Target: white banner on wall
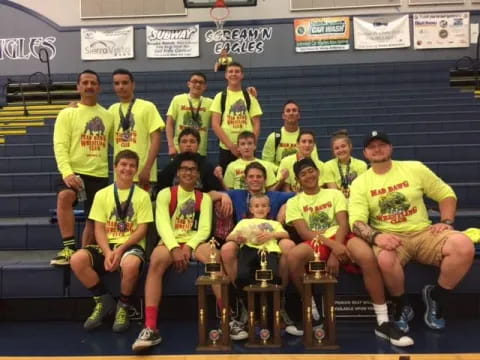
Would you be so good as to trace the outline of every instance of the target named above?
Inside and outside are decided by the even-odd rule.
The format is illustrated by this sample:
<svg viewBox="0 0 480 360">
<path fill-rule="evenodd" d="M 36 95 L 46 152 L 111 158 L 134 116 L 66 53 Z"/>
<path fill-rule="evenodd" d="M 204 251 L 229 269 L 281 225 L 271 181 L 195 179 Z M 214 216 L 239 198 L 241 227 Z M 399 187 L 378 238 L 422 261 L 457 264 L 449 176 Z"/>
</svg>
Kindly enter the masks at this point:
<svg viewBox="0 0 480 360">
<path fill-rule="evenodd" d="M 231 54 L 259 54 L 263 53 L 266 45 L 266 42 L 272 39 L 273 30 L 273 26 L 254 26 L 250 27 L 226 28 L 222 30 L 210 29 L 205 32 L 205 41 L 208 43 L 214 42 L 214 46 L 213 50 L 215 54 L 220 54 L 222 49 L 226 49 Z"/>
<path fill-rule="evenodd" d="M 462 12 L 460 13 L 447 13 L 425 14 L 413 14 L 414 45 L 415 49 L 450 48 L 465 47 L 469 47 L 469 35 L 470 31 L 469 22 L 469 12 Z"/>
<path fill-rule="evenodd" d="M 398 16 L 369 17 L 354 17 L 354 45 L 355 49 L 378 49 L 401 48 L 410 46 L 410 41 L 409 20 L 408 15 L 402 15 Z"/>
<path fill-rule="evenodd" d="M 103 60 L 134 58 L 134 30 L 132 25 L 127 27 L 119 28 L 109 28 L 93 29 L 89 28 L 87 29 L 81 28 L 81 60 Z"/>
<path fill-rule="evenodd" d="M 194 25 L 192 26 L 158 27 L 159 26 L 146 26 L 146 45 L 147 47 L 146 54 L 148 58 L 167 58 L 190 57 L 199 57 L 199 25 Z"/>
</svg>

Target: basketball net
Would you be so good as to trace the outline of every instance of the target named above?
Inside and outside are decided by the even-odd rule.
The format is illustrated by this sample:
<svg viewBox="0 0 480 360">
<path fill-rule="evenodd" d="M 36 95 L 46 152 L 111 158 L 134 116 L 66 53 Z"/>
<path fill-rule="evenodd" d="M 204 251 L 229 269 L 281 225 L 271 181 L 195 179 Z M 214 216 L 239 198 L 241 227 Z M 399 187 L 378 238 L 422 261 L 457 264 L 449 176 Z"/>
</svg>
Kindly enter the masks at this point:
<svg viewBox="0 0 480 360">
<path fill-rule="evenodd" d="M 223 30 L 224 22 L 225 24 L 225 19 L 229 16 L 230 12 L 230 11 L 226 4 L 225 5 L 225 0 L 216 0 L 215 4 L 211 7 L 210 14 L 216 26 L 217 31 L 219 30 Z"/>
</svg>

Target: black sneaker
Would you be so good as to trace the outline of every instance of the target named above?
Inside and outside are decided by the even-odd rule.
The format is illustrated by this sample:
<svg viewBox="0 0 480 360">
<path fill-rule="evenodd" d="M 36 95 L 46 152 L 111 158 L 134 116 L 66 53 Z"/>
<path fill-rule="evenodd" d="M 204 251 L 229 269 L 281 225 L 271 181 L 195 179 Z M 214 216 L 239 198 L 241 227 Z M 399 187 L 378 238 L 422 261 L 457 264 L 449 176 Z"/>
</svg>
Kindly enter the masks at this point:
<svg viewBox="0 0 480 360">
<path fill-rule="evenodd" d="M 375 332 L 376 336 L 380 337 L 389 341 L 393 345 L 400 347 L 404 347 L 413 345 L 414 343 L 413 339 L 405 335 L 398 327 L 394 322 L 385 322 L 380 325 L 376 327 Z"/>
<path fill-rule="evenodd" d="M 132 346 L 132 350 L 135 352 L 139 352 L 148 349 L 148 348 L 161 343 L 162 339 L 158 332 L 158 330 L 154 330 L 149 328 L 143 328 L 139 335 L 135 341 Z"/>
</svg>

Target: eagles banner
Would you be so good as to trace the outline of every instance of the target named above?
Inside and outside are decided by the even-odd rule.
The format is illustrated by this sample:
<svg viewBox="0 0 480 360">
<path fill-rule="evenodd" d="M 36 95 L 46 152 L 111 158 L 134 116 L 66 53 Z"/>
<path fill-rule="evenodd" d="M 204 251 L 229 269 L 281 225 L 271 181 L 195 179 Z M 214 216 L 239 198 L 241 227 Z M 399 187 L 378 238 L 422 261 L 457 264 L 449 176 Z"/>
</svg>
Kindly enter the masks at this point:
<svg viewBox="0 0 480 360">
<path fill-rule="evenodd" d="M 410 41 L 409 20 L 408 15 L 393 16 L 369 17 L 354 17 L 354 45 L 355 49 L 365 50 L 366 49 L 378 49 L 401 48 L 410 46 Z"/>
<path fill-rule="evenodd" d="M 127 27 L 119 28 L 103 28 L 99 29 L 81 28 L 81 60 L 100 60 L 119 59 L 134 58 L 134 30 L 132 25 Z"/>
</svg>

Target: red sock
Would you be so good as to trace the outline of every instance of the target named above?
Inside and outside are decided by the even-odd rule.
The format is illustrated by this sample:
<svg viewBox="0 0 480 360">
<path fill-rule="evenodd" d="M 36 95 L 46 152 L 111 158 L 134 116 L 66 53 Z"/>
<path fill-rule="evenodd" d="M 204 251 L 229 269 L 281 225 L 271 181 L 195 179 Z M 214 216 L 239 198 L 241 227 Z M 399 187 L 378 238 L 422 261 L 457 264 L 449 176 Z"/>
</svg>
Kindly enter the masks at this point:
<svg viewBox="0 0 480 360">
<path fill-rule="evenodd" d="M 157 329 L 158 306 L 146 306 L 145 313 L 145 326 L 150 329 L 155 330 Z"/>
</svg>

